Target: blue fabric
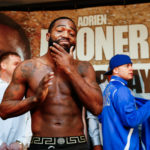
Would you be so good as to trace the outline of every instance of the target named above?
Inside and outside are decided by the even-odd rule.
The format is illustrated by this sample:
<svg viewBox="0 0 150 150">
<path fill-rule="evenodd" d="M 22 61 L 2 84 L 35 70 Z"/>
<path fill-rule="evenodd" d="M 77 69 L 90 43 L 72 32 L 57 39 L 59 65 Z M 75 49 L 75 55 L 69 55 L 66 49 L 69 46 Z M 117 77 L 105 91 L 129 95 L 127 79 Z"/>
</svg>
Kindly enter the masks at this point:
<svg viewBox="0 0 150 150">
<path fill-rule="evenodd" d="M 99 114 L 98 117 L 99 122 L 102 123 L 102 114 Z"/>
<path fill-rule="evenodd" d="M 131 92 L 127 86 L 127 81 L 126 81 L 121 78 L 116 76 L 112 76 L 110 83 L 107 86 L 103 94 L 103 101 L 102 122 L 103 142 L 103 146 L 104 150 L 114 150 L 119 148 L 120 150 L 124 150 L 126 146 L 127 150 L 139 150 L 139 140 L 138 125 L 144 122 L 150 115 L 150 110 L 149 112 L 150 106 L 150 102 L 148 102 L 144 105 L 138 109 L 136 107 L 135 99 Z"/>
<path fill-rule="evenodd" d="M 142 123 L 142 132 L 141 139 L 146 149 L 146 150 L 150 150 L 150 144 L 149 139 L 150 141 L 150 116 L 147 120 Z M 135 97 L 137 107 L 140 108 L 141 107 L 149 101 L 149 100 L 141 98 Z"/>
</svg>

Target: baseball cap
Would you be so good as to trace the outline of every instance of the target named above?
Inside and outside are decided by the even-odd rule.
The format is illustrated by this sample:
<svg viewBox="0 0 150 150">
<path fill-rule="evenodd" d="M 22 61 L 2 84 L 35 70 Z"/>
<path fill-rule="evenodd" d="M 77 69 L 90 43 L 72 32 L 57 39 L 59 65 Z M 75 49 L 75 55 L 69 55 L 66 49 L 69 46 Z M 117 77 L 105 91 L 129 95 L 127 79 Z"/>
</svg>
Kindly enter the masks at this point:
<svg viewBox="0 0 150 150">
<path fill-rule="evenodd" d="M 112 70 L 116 67 L 126 64 L 132 64 L 132 62 L 129 56 L 127 55 L 122 54 L 118 54 L 114 56 L 110 59 L 109 66 L 109 71 L 108 71 L 103 75 L 111 75 L 112 74 Z"/>
</svg>

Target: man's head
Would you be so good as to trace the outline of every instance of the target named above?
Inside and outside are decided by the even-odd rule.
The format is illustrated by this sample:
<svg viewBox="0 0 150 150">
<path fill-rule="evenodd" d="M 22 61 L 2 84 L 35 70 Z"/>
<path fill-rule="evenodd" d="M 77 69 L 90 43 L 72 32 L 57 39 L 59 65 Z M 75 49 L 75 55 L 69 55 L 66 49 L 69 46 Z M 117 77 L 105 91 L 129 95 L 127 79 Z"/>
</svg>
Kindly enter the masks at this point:
<svg viewBox="0 0 150 150">
<path fill-rule="evenodd" d="M 4 52 L 11 51 L 16 52 L 20 55 L 22 60 L 27 59 L 31 57 L 30 44 L 28 39 L 25 33 L 25 32 L 19 24 L 18 24 L 12 19 L 6 15 L 2 13 L 0 13 L 0 54 L 2 54 Z"/>
<path fill-rule="evenodd" d="M 74 46 L 75 48 L 76 42 L 76 35 L 77 33 L 76 26 L 73 20 L 67 17 L 59 17 L 61 18 L 56 18 L 58 19 L 53 20 L 49 27 L 47 35 L 47 39 L 49 43 L 49 46 L 52 46 L 53 42 L 54 42 L 60 45 L 68 52 L 69 52 L 71 46 Z"/>
<path fill-rule="evenodd" d="M 127 55 L 122 54 L 118 54 L 114 56 L 113 56 L 110 61 L 109 64 L 109 71 L 106 72 L 105 75 L 115 75 L 120 77 L 126 80 L 129 80 L 133 78 L 133 73 L 132 62 L 129 56 Z"/>
<path fill-rule="evenodd" d="M 20 65 L 21 60 L 20 56 L 15 52 L 6 52 L 1 55 L 0 56 L 0 76 L 2 76 L 4 72 L 5 76 L 6 76 L 11 78 L 15 69 L 16 68 L 19 63 Z"/>
</svg>

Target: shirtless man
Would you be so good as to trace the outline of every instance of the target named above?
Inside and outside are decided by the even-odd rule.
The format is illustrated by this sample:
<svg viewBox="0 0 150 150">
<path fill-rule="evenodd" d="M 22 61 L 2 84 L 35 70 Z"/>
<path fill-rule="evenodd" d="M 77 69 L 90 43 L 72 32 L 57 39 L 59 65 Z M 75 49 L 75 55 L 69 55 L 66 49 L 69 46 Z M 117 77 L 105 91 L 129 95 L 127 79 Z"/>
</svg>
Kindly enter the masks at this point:
<svg viewBox="0 0 150 150">
<path fill-rule="evenodd" d="M 29 60 L 24 61 L 21 65 L 19 65 L 15 71 L 12 82 L 11 82 L 4 95 L 2 104 L 0 106 L 0 116 L 4 119 L 22 114 L 30 110 L 32 114 L 32 126 L 33 136 L 31 144 L 30 149 L 35 150 L 43 150 L 47 149 L 64 150 L 88 150 L 87 143 L 83 132 L 82 109 L 83 106 L 97 116 L 101 112 L 102 108 L 102 96 L 100 88 L 96 82 L 94 70 L 92 66 L 89 62 L 84 62 L 73 59 L 72 54 L 74 48 L 76 44 L 76 36 L 77 32 L 76 27 L 73 21 L 69 18 L 65 17 L 61 17 L 53 21 L 50 26 L 46 37 L 49 42 L 49 48 L 47 53 L 43 56 Z M 25 100 L 21 101 L 25 94 L 27 98 Z"/>
</svg>

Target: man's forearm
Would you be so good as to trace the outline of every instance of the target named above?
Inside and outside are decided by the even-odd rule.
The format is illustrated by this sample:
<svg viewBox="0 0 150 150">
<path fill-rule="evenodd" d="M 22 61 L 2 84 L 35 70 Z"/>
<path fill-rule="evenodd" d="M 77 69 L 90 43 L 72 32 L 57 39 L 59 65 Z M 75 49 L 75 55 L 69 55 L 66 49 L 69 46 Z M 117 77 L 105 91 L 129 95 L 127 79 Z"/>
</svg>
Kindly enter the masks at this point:
<svg viewBox="0 0 150 150">
<path fill-rule="evenodd" d="M 27 98 L 23 100 L 19 101 L 11 100 L 4 100 L 0 105 L 0 117 L 3 119 L 5 119 L 18 116 L 21 115 L 30 110 L 37 104 L 36 98 L 34 97 L 31 97 Z"/>
<path fill-rule="evenodd" d="M 75 70 L 73 71 L 71 73 L 71 71 L 67 73 L 68 77 L 69 79 L 70 77 L 70 82 L 71 82 L 73 87 L 77 94 L 79 98 L 87 109 L 91 111 L 93 114 L 97 115 L 101 112 L 102 108 L 102 96 L 101 91 L 98 85 L 97 86 L 95 82 L 95 85 L 89 85 L 83 77 L 81 77 L 81 75 Z"/>
</svg>

